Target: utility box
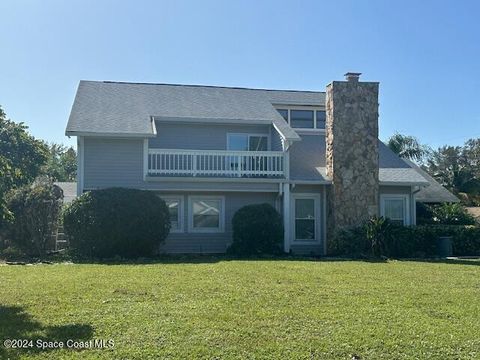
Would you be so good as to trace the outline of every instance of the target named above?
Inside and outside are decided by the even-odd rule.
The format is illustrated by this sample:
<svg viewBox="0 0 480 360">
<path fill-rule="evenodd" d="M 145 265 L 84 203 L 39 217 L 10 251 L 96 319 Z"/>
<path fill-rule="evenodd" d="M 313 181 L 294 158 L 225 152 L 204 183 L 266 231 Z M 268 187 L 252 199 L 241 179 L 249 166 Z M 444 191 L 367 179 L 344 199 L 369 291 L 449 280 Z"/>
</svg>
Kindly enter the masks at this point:
<svg viewBox="0 0 480 360">
<path fill-rule="evenodd" d="M 439 237 L 437 240 L 437 254 L 441 257 L 448 257 L 453 255 L 452 241 L 452 237 L 450 236 L 442 236 L 444 237 Z"/>
</svg>

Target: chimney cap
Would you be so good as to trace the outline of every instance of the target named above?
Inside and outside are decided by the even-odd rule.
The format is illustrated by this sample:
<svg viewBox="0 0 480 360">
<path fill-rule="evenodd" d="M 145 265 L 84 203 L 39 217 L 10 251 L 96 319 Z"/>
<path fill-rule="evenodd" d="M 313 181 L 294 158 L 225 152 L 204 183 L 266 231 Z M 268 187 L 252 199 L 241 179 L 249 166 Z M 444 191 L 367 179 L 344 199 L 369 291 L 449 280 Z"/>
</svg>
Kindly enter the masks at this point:
<svg viewBox="0 0 480 360">
<path fill-rule="evenodd" d="M 358 82 L 359 78 L 362 73 L 354 72 L 348 72 L 344 75 L 347 81 L 356 82 Z"/>
</svg>

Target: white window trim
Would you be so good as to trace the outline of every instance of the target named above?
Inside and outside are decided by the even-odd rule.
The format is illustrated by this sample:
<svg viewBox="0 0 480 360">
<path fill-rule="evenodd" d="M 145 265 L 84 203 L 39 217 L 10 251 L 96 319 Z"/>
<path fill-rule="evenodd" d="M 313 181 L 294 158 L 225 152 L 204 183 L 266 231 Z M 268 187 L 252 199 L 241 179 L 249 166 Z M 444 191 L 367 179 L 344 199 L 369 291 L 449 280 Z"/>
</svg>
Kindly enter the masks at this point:
<svg viewBox="0 0 480 360">
<path fill-rule="evenodd" d="M 390 199 L 400 200 L 404 200 L 404 226 L 407 226 L 411 224 L 410 207 L 410 194 L 380 194 L 380 215 L 385 218 L 385 200 Z"/>
<path fill-rule="evenodd" d="M 308 131 L 314 131 L 323 130 L 325 129 L 317 128 L 317 111 L 325 111 L 327 110 L 323 107 L 313 106 L 287 106 L 277 105 L 274 107 L 278 110 L 287 110 L 288 114 L 287 124 L 288 123 L 291 127 L 291 110 L 308 110 L 313 111 L 314 118 L 313 119 L 313 128 L 294 128 L 295 130 Z"/>
<path fill-rule="evenodd" d="M 221 233 L 225 232 L 225 196 L 221 196 L 196 195 L 192 196 L 188 196 L 188 233 Z M 193 223 L 193 205 L 194 201 L 198 201 L 199 200 L 215 200 L 220 201 L 219 227 L 220 228 L 194 228 Z"/>
<path fill-rule="evenodd" d="M 247 136 L 248 138 L 248 147 L 250 144 L 250 137 L 256 136 L 257 137 L 267 137 L 267 151 L 269 151 L 271 150 L 270 139 L 270 134 L 268 133 L 234 133 L 228 132 L 227 135 L 227 150 L 229 150 L 230 144 L 230 136 L 240 135 Z"/>
<path fill-rule="evenodd" d="M 185 216 L 184 211 L 184 196 L 182 195 L 178 195 L 171 194 L 167 195 L 158 195 L 159 197 L 165 201 L 170 200 L 176 200 L 179 202 L 178 213 L 179 211 L 178 218 L 178 229 L 172 229 L 171 228 L 170 233 L 181 233 L 185 232 L 184 225 L 184 220 Z"/>
<path fill-rule="evenodd" d="M 290 245 L 316 245 L 322 242 L 322 232 L 321 209 L 321 194 L 305 193 L 292 193 L 291 198 L 291 207 L 290 211 L 291 217 L 291 229 L 292 233 L 291 237 L 292 241 Z M 295 233 L 296 220 L 295 211 L 295 203 L 296 199 L 314 199 L 315 219 L 315 240 L 296 240 Z"/>
</svg>

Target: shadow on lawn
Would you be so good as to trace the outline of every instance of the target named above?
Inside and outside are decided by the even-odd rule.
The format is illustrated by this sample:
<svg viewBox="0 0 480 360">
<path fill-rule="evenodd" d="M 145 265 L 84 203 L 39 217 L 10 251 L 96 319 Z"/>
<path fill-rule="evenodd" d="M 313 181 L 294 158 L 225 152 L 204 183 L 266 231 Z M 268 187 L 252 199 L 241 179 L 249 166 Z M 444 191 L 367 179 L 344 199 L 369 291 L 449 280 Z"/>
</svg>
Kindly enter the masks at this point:
<svg viewBox="0 0 480 360">
<path fill-rule="evenodd" d="M 70 339 L 74 341 L 86 341 L 92 339 L 93 333 L 93 327 L 85 324 L 73 324 L 53 326 L 46 326 L 37 321 L 21 307 L 17 306 L 6 306 L 0 305 L 0 359 L 19 359 L 24 357 L 24 355 L 46 351 L 52 351 L 53 349 L 42 349 L 37 347 L 37 340 L 63 342 L 64 344 Z M 6 347 L 3 342 L 8 339 L 27 340 L 22 348 L 18 348 Z"/>
<path fill-rule="evenodd" d="M 308 262 L 331 261 L 350 261 L 385 262 L 388 260 L 378 259 L 357 259 L 335 258 L 331 258 L 314 255 L 294 255 L 290 254 L 280 255 L 268 255 L 238 256 L 223 254 L 192 254 L 166 255 L 149 258 L 127 259 L 74 259 L 73 263 L 84 264 L 117 265 L 143 265 L 166 264 L 212 264 L 221 262 L 238 261 L 260 261 L 264 262 L 287 261 L 301 261 Z"/>
<path fill-rule="evenodd" d="M 462 258 L 456 259 L 447 259 L 442 258 L 438 259 L 401 259 L 398 261 L 413 262 L 434 263 L 438 263 L 456 265 L 465 265 L 480 266 L 480 259 L 460 259 Z"/>
<path fill-rule="evenodd" d="M 256 256 L 246 257 L 223 255 L 195 255 L 164 255 L 153 258 L 143 258 L 131 260 L 125 259 L 122 260 L 118 259 L 93 259 L 91 260 L 83 259 L 73 262 L 81 264 L 121 265 L 143 265 L 166 264 L 211 264 L 220 262 L 237 261 L 263 261 L 267 262 L 284 261 L 321 262 L 347 262 L 384 263 L 391 261 L 404 261 L 432 263 L 436 263 L 455 264 L 480 266 L 480 260 L 464 259 L 426 258 L 389 258 L 357 257 L 353 258 L 341 257 L 315 256 L 299 256 L 291 255 L 269 256 Z"/>
</svg>

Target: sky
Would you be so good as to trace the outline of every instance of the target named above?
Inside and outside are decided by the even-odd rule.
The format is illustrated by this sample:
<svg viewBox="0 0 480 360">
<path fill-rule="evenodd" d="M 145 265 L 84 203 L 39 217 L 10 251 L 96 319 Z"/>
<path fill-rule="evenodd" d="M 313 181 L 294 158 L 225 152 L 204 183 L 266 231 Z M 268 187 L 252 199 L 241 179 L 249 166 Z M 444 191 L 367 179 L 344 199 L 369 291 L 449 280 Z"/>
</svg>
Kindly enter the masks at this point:
<svg viewBox="0 0 480 360">
<path fill-rule="evenodd" d="M 324 91 L 327 84 L 334 80 L 341 80 L 347 71 L 362 72 L 362 81 L 380 81 L 380 139 L 386 139 L 395 132 L 416 136 L 423 142 L 435 148 L 445 144 L 460 145 L 469 138 L 480 136 L 480 1 L 341 0 L 293 1 L 204 0 L 200 1 L 123 1 L 85 0 L 43 1 L 0 0 L 0 104 L 10 119 L 28 124 L 32 134 L 47 141 L 75 145 L 75 139 L 64 136 L 66 124 L 79 80 L 101 80 L 212 85 Z"/>
</svg>

